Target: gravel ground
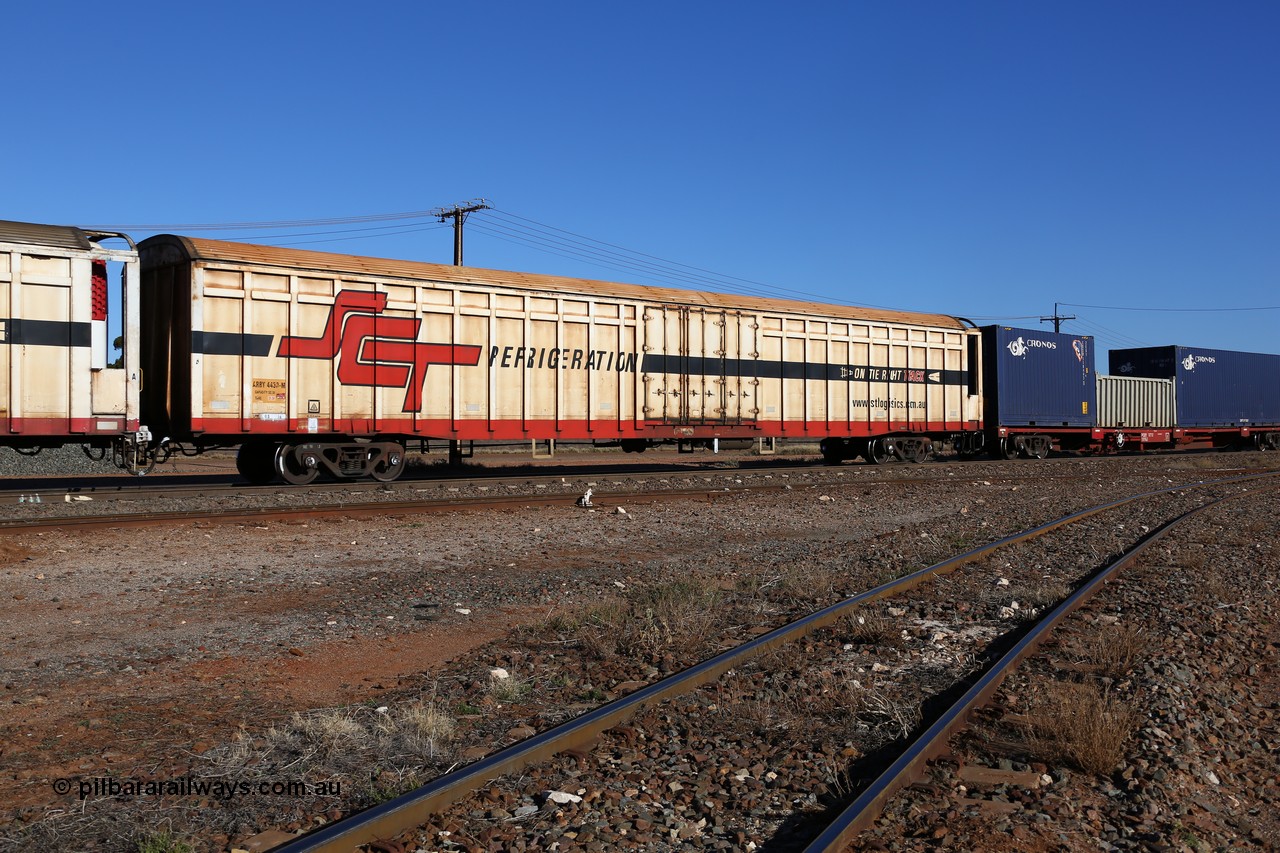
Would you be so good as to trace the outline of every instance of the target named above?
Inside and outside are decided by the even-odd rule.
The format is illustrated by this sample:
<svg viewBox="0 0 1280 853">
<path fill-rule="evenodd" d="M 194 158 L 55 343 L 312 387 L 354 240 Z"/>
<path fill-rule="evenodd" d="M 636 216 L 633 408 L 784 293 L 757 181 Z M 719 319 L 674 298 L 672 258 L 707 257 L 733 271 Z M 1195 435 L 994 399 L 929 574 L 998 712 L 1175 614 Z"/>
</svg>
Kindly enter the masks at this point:
<svg viewBox="0 0 1280 853">
<path fill-rule="evenodd" d="M 32 456 L 0 447 L 0 477 L 20 477 L 69 474 L 100 475 L 111 474 L 118 470 L 111 465 L 109 459 L 94 460 L 89 458 L 78 445 L 44 450 Z"/>
<path fill-rule="evenodd" d="M 0 545 L 0 614 L 8 634 L 0 728 L 0 801 L 13 805 L 0 819 L 0 849 L 134 849 L 139 838 L 169 831 L 206 849 L 223 849 L 270 828 L 296 829 L 377 799 L 534 729 L 544 727 L 730 642 L 760 622 L 776 624 L 802 609 L 1065 511 L 1149 487 L 1216 475 L 1219 467 L 1268 461 L 1266 456 L 1242 455 L 1172 459 L 1053 460 L 1041 471 L 1072 470 L 1089 478 L 1031 486 L 999 482 L 1011 469 L 1023 476 L 1031 466 L 852 466 L 816 473 L 714 470 L 669 478 L 675 487 L 710 477 L 792 487 L 701 501 L 624 507 L 625 512 L 549 507 L 486 514 L 206 526 L 10 538 Z M 599 607 L 631 606 L 648 592 L 697 577 L 756 613 L 754 623 L 705 622 L 716 603 L 686 612 L 682 631 L 705 629 L 695 640 L 661 644 L 653 636 L 596 638 L 614 652 L 601 656 L 573 646 L 547 646 L 547 635 Z M 300 779 L 312 787 L 304 797 L 247 795 L 230 804 L 196 796 L 128 796 L 92 790 L 93 779 L 227 778 L 233 772 L 245 778 Z M 316 722 L 361 722 L 363 732 L 404 733 L 409 708 L 440 710 L 453 732 L 397 742 L 407 761 L 371 767 L 348 725 L 349 749 L 338 749 Z M 1274 647 L 1255 637 L 1255 647 L 1232 652 L 1274 681 Z M 1274 690 L 1251 701 L 1249 725 L 1268 712 L 1274 765 Z M 488 675 L 497 666 L 509 670 L 518 689 L 504 697 Z M 1276 519 L 1265 516 L 1248 523 L 1273 535 Z M 346 782 L 340 796 L 314 789 L 321 783 Z M 605 497 L 615 480 L 599 476 L 597 494 Z M 310 763 L 296 763 L 295 746 L 311 752 Z M 59 779 L 74 785 L 65 797 L 54 786 Z M 1275 576 L 1274 558 L 1258 568 Z M 752 840 L 728 838 L 731 850 Z M 891 469 L 901 482 L 882 482 Z"/>
</svg>

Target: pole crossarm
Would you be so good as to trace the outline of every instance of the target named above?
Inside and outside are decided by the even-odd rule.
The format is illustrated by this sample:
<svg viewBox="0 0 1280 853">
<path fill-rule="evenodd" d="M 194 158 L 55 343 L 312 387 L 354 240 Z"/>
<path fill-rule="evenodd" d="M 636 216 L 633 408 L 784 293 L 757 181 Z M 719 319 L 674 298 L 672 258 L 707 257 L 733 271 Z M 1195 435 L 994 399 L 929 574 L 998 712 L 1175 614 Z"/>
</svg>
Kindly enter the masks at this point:
<svg viewBox="0 0 1280 853">
<path fill-rule="evenodd" d="M 470 202 L 460 203 L 450 208 L 437 208 L 430 212 L 442 223 L 451 218 L 453 219 L 454 233 L 454 266 L 461 266 L 463 262 L 463 224 L 467 214 L 480 210 L 491 209 L 491 206 L 486 199 L 477 199 Z"/>
</svg>

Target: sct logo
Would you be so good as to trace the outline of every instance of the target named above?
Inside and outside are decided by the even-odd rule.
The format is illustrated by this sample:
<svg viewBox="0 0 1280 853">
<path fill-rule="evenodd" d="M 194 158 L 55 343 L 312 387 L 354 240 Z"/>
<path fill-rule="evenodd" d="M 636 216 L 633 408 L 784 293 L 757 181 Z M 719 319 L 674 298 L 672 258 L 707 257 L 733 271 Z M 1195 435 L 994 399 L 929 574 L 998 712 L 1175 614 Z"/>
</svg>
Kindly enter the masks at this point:
<svg viewBox="0 0 1280 853">
<path fill-rule="evenodd" d="M 283 336 L 276 354 L 288 358 L 338 359 L 337 378 L 346 385 L 373 387 L 407 387 L 402 412 L 420 412 L 427 367 L 431 364 L 476 366 L 482 350 L 479 346 L 428 343 L 416 341 L 422 322 L 420 318 L 379 316 L 386 307 L 387 294 L 367 291 L 341 291 L 336 298 L 323 331 L 318 338 Z"/>
<path fill-rule="evenodd" d="M 1021 358 L 1025 356 L 1029 350 L 1035 348 L 1053 350 L 1057 348 L 1056 342 L 1037 339 L 1030 339 L 1024 340 L 1023 336 L 1007 343 L 1008 350 L 1014 357 Z"/>
</svg>

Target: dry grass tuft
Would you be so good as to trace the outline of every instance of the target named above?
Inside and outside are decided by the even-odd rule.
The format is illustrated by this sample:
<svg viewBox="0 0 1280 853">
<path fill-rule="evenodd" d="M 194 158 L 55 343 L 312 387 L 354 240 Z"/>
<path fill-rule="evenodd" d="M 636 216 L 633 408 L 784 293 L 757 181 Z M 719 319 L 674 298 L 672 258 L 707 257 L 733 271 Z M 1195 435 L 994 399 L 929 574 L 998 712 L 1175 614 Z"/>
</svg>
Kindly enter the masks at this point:
<svg viewBox="0 0 1280 853">
<path fill-rule="evenodd" d="M 1142 713 L 1096 685 L 1087 683 L 1058 683 L 1036 702 L 1028 716 L 1028 745 L 1032 752 L 1051 762 L 1066 762 L 1086 772 L 1101 775 L 1112 771 L 1125 757 L 1125 743 L 1142 722 Z"/>
<path fill-rule="evenodd" d="M 1071 594 L 1072 589 L 1064 581 L 1052 578 L 1041 578 L 1035 581 L 1030 581 L 1019 584 L 1016 591 L 1013 595 L 1021 604 L 1023 609 L 1027 611 L 1030 619 L 1032 612 L 1036 614 L 1055 607 Z"/>
<path fill-rule="evenodd" d="M 625 656 L 651 662 L 669 655 L 697 654 L 704 651 L 707 643 L 715 633 L 714 627 L 722 617 L 723 593 L 715 579 L 689 577 L 635 590 L 625 598 L 616 598 L 574 610 L 551 615 L 539 625 L 531 626 L 523 632 L 526 642 L 548 642 L 577 645 L 586 655 L 598 659 Z"/>
<path fill-rule="evenodd" d="M 1091 637 L 1080 655 L 1080 660 L 1097 666 L 1101 674 L 1117 679 L 1122 678 L 1133 669 L 1138 662 L 1149 655 L 1150 639 L 1141 628 L 1131 623 L 1121 623 L 1104 629 Z"/>
<path fill-rule="evenodd" d="M 731 714 L 758 735 L 781 742 L 812 737 L 821 730 L 821 737 L 838 741 L 868 730 L 881 730 L 887 739 L 906 737 L 919 725 L 922 715 L 919 697 L 902 692 L 894 685 L 864 685 L 849 671 L 798 672 L 783 668 L 769 670 L 768 664 L 778 661 L 776 656 L 757 660 L 769 674 L 750 700 L 725 707 L 724 713 Z"/>
<path fill-rule="evenodd" d="M 192 845 L 170 833 L 166 831 L 148 833 L 136 841 L 136 853 L 191 853 L 195 849 Z"/>
<path fill-rule="evenodd" d="M 849 576 L 847 571 L 816 563 L 792 563 L 766 575 L 749 574 L 739 578 L 736 592 L 748 599 L 772 604 L 820 606 L 846 597 Z"/>
<path fill-rule="evenodd" d="M 650 587 L 632 599 L 628 619 L 620 625 L 618 651 L 622 654 L 656 656 L 668 651 L 692 651 L 700 648 L 719 617 L 718 607 L 722 594 L 717 584 L 702 579 L 690 578 Z"/>
<path fill-rule="evenodd" d="M 881 645 L 897 647 L 903 645 L 902 632 L 898 622 L 883 612 L 875 610 L 867 610 L 862 612 L 846 615 L 839 620 L 836 627 L 838 634 L 847 642 L 858 645 Z"/>
<path fill-rule="evenodd" d="M 205 754 L 214 766 L 210 775 L 236 775 L 241 777 L 276 774 L 286 768 L 314 779 L 367 778 L 370 767 L 416 778 L 424 764 L 446 759 L 456 726 L 454 719 L 432 702 L 419 702 L 393 707 L 353 706 L 294 714 L 288 722 L 271 727 L 256 739 L 243 731 L 229 743 Z"/>
<path fill-rule="evenodd" d="M 512 704 L 518 702 L 530 693 L 531 685 L 527 680 L 509 673 L 504 679 L 491 674 L 489 681 L 488 692 L 491 698 L 500 703 Z"/>
</svg>

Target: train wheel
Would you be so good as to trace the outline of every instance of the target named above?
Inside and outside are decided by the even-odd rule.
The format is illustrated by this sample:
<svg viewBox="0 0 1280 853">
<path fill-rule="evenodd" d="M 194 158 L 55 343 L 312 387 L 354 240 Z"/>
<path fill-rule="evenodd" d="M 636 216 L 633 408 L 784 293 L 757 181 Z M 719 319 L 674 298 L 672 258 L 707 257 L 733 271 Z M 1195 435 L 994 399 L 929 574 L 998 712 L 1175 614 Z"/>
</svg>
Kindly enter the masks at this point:
<svg viewBox="0 0 1280 853">
<path fill-rule="evenodd" d="M 373 479 L 382 482 L 388 482 L 396 480 L 404 470 L 406 461 L 404 448 L 398 444 L 391 444 L 382 452 L 380 457 L 371 467 L 369 473 Z"/>
<path fill-rule="evenodd" d="M 276 447 L 274 443 L 259 441 L 250 441 L 241 446 L 236 456 L 236 467 L 241 476 L 254 485 L 265 485 L 271 483 L 276 477 L 274 462 Z"/>
<path fill-rule="evenodd" d="M 306 485 L 315 480 L 319 473 L 319 463 L 313 452 L 309 451 L 303 452 L 300 459 L 295 452 L 296 448 L 292 445 L 282 444 L 277 447 L 274 457 L 274 466 L 275 470 L 285 482 L 294 485 Z"/>
<path fill-rule="evenodd" d="M 867 460 L 873 464 L 884 464 L 890 461 L 893 455 L 890 445 L 886 439 L 881 438 L 868 441 L 866 456 Z"/>
<path fill-rule="evenodd" d="M 1003 459 L 1014 459 L 1018 457 L 1019 452 L 1016 439 L 1011 436 L 1001 439 L 1000 444 L 1000 454 Z"/>
<path fill-rule="evenodd" d="M 1046 437 L 1037 436 L 1033 438 L 1029 448 L 1029 454 L 1032 458 L 1039 459 L 1045 459 L 1049 454 L 1051 447 L 1051 441 Z"/>
</svg>

